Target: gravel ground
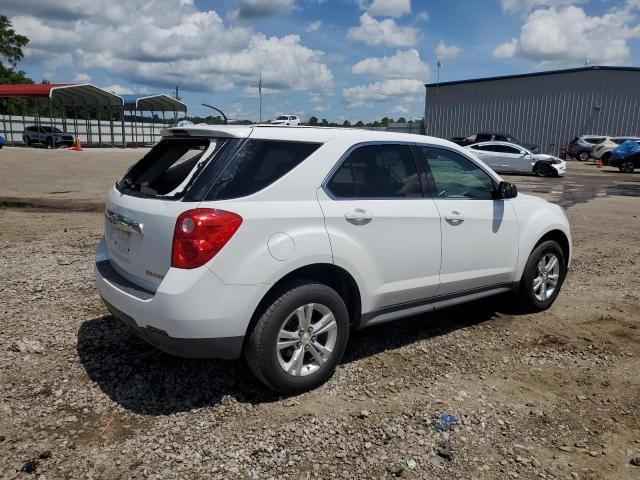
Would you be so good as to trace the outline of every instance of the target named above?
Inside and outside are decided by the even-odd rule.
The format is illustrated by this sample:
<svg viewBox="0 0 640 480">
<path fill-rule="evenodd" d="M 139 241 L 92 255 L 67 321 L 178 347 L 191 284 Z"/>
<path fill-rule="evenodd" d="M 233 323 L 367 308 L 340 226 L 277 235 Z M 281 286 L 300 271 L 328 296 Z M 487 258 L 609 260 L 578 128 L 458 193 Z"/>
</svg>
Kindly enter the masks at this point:
<svg viewBox="0 0 640 480">
<path fill-rule="evenodd" d="M 624 175 L 572 163 L 566 179 L 510 178 L 524 190 L 535 191 L 567 207 L 575 238 L 572 270 L 555 305 L 545 313 L 524 316 L 511 308 L 507 298 L 498 298 L 353 333 L 344 361 L 327 385 L 298 397 L 279 398 L 253 379 L 244 362 L 192 361 L 169 357 L 142 343 L 106 312 L 93 287 L 92 256 L 103 226 L 100 213 L 0 208 L 0 479 L 251 478 L 316 478 L 571 479 L 640 479 L 640 288 L 639 198 L 632 196 L 640 185 L 640 175 Z M 433 426 L 444 413 L 454 415 L 458 422 L 444 433 Z M 67 205 L 97 198 L 79 193 Z"/>
</svg>

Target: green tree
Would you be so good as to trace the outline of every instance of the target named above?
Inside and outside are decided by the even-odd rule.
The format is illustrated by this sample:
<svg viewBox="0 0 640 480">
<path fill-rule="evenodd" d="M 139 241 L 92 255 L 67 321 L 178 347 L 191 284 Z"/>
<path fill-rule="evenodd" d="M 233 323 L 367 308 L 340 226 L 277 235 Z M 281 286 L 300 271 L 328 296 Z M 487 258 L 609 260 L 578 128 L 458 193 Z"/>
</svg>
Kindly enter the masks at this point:
<svg viewBox="0 0 640 480">
<path fill-rule="evenodd" d="M 324 126 L 328 126 L 329 124 L 328 120 L 323 118 L 321 121 L 321 125 Z"/>
<path fill-rule="evenodd" d="M 407 123 L 406 119 L 403 117 L 399 117 L 401 118 L 398 118 L 397 122 L 400 123 Z"/>
<path fill-rule="evenodd" d="M 349 120 L 345 120 L 342 125 L 344 127 L 349 127 L 351 126 L 351 122 Z"/>
<path fill-rule="evenodd" d="M 314 116 L 311 116 L 309 119 L 309 126 L 317 126 L 318 124 L 318 118 Z"/>
<path fill-rule="evenodd" d="M 22 48 L 28 44 L 29 40 L 26 36 L 17 34 L 13 28 L 11 23 L 7 17 L 1 14 L 0 19 L 0 57 L 6 60 L 10 67 L 14 69 L 19 61 L 23 59 L 23 53 Z M 4 66 L 1 61 L 0 60 L 0 65 Z"/>
<path fill-rule="evenodd" d="M 359 128 L 363 128 L 365 125 L 363 121 L 357 121 L 357 124 L 356 122 L 355 127 Z"/>
<path fill-rule="evenodd" d="M 29 40 L 26 36 L 17 34 L 13 28 L 11 23 L 6 16 L 0 14 L 0 84 L 30 84 L 34 82 L 26 76 L 25 72 L 16 69 L 17 64 L 23 57 L 23 53 L 22 48 L 28 44 Z M 0 109 L 3 113 L 14 114 L 20 113 L 26 110 L 32 110 L 36 108 L 35 102 L 30 99 L 13 98 L 11 99 L 0 99 Z"/>
</svg>

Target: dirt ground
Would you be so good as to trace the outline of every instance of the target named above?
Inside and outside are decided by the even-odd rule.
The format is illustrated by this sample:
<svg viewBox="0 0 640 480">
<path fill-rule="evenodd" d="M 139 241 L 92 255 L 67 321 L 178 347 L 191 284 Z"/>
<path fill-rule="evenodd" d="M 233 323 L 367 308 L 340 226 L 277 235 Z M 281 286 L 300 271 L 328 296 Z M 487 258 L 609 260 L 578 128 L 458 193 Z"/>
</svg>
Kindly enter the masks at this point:
<svg viewBox="0 0 640 480">
<path fill-rule="evenodd" d="M 640 479 L 640 466 L 633 465 L 640 449 L 640 176 L 571 162 L 565 179 L 545 179 L 523 176 L 504 176 L 525 192 L 535 192 L 566 207 L 572 224 L 574 253 L 571 272 L 556 303 L 549 311 L 523 316 L 502 297 L 353 333 L 345 358 L 332 379 L 322 388 L 296 397 L 279 398 L 254 380 L 243 362 L 181 360 L 162 354 L 133 336 L 103 308 L 93 285 L 93 252 L 102 230 L 101 201 L 113 180 L 141 154 L 135 151 L 77 153 L 2 149 L 0 155 L 0 232 L 0 478 L 79 479 L 182 478 L 308 478 L 577 479 Z M 440 432 L 432 426 L 445 412 L 459 419 L 452 432 Z M 448 438 L 452 448 L 451 460 L 440 449 Z"/>
</svg>

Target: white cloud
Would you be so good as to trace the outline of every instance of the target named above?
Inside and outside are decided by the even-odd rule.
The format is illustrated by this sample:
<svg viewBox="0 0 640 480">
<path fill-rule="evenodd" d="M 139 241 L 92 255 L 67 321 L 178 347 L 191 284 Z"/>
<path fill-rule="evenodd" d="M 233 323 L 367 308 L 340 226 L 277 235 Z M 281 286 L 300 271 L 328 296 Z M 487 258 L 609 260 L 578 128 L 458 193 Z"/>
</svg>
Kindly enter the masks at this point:
<svg viewBox="0 0 640 480">
<path fill-rule="evenodd" d="M 417 19 L 423 21 L 428 21 L 430 17 L 429 13 L 426 11 L 420 11 L 416 16 Z"/>
<path fill-rule="evenodd" d="M 393 56 L 375 57 L 367 58 L 355 64 L 352 68 L 352 73 L 359 75 L 372 75 L 381 78 L 398 78 L 403 79 L 412 78 L 426 80 L 430 74 L 429 66 L 423 62 L 420 58 L 419 52 L 415 49 L 409 49 L 404 51 L 398 50 Z"/>
<path fill-rule="evenodd" d="M 115 94 L 117 95 L 122 94 L 131 94 L 135 92 L 130 88 L 126 87 L 117 84 L 113 84 L 111 85 L 99 87 L 102 89 Z"/>
<path fill-rule="evenodd" d="M 79 84 L 86 83 L 90 83 L 91 81 L 91 76 L 85 73 L 78 73 L 71 82 L 76 83 L 81 83 Z"/>
<path fill-rule="evenodd" d="M 329 110 L 328 106 L 324 105 L 318 105 L 313 108 L 314 113 L 315 112 L 319 112 L 320 113 L 325 112 Z"/>
<path fill-rule="evenodd" d="M 511 58 L 515 56 L 518 50 L 518 39 L 513 37 L 510 41 L 504 42 L 497 47 L 493 52 L 493 57 L 497 59 L 502 59 Z"/>
<path fill-rule="evenodd" d="M 443 40 L 440 40 L 434 51 L 438 59 L 442 61 L 458 57 L 463 50 L 462 48 L 456 45 L 451 44 L 449 45 L 445 44 Z"/>
<path fill-rule="evenodd" d="M 56 58 L 78 71 L 90 69 L 103 69 L 112 77 L 130 83 L 147 85 L 151 88 L 172 88 L 178 83 L 183 89 L 197 91 L 225 91 L 254 84 L 262 71 L 264 87 L 281 91 L 292 89 L 304 91 L 327 92 L 332 89 L 333 76 L 326 62 L 324 52 L 306 47 L 297 35 L 267 37 L 247 26 L 227 26 L 214 10 L 199 11 L 191 0 L 116 0 L 110 2 L 108 15 L 96 9 L 95 16 L 68 19 L 60 12 L 60 19 L 49 18 L 33 5 L 36 0 L 23 0 L 12 7 L 17 15 L 11 18 L 16 30 L 30 37 L 29 49 L 25 49 L 25 64 L 39 64 Z M 67 4 L 82 7 L 91 3 L 86 0 L 68 0 Z M 137 12 L 116 20 L 119 11 Z"/>
<path fill-rule="evenodd" d="M 308 32 L 314 32 L 318 30 L 322 27 L 322 21 L 318 20 L 317 21 L 311 22 L 308 26 L 306 30 Z"/>
<path fill-rule="evenodd" d="M 401 105 L 396 105 L 392 110 L 393 113 L 396 113 L 404 115 L 410 112 L 410 110 L 407 106 Z"/>
<path fill-rule="evenodd" d="M 411 13 L 411 0 L 373 0 L 369 6 L 363 5 L 365 9 L 371 16 L 382 17 L 399 17 L 409 13 Z"/>
<path fill-rule="evenodd" d="M 239 8 L 236 14 L 241 18 L 256 18 L 273 16 L 283 11 L 286 11 L 291 9 L 293 5 L 293 0 L 238 0 Z"/>
<path fill-rule="evenodd" d="M 624 64 L 629 60 L 630 51 L 627 43 L 629 39 L 640 38 L 640 26 L 635 21 L 635 16 L 628 10 L 613 9 L 601 16 L 588 16 L 581 7 L 569 6 L 559 9 L 554 7 L 535 11 L 529 14 L 521 28 L 520 36 L 498 45 L 493 53 L 494 58 L 502 59 L 516 57 L 520 57 L 534 61 L 541 67 L 567 66 L 583 64 L 587 59 L 594 64 Z"/>
<path fill-rule="evenodd" d="M 392 19 L 377 20 L 365 12 L 360 18 L 360 26 L 349 28 L 347 35 L 349 39 L 366 43 L 370 45 L 383 45 L 399 47 L 416 45 L 418 41 L 418 29 L 407 26 L 400 26 Z"/>
<path fill-rule="evenodd" d="M 396 80 L 387 80 L 364 85 L 360 85 L 343 89 L 343 98 L 348 107 L 362 107 L 371 106 L 373 103 L 382 102 L 392 99 L 408 100 L 413 98 L 413 96 L 424 92 L 424 82 L 419 80 L 411 79 L 398 79 Z"/>
<path fill-rule="evenodd" d="M 520 11 L 529 12 L 542 7 L 560 7 L 583 3 L 588 3 L 589 0 L 499 0 L 501 6 L 504 11 L 511 12 L 516 12 Z"/>
</svg>

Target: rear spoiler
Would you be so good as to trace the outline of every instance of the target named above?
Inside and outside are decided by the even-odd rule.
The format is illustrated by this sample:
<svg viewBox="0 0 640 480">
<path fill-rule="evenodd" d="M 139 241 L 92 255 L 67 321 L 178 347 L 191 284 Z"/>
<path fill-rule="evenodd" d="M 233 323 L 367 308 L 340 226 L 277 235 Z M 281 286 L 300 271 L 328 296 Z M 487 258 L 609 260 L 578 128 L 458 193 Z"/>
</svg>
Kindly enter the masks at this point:
<svg viewBox="0 0 640 480">
<path fill-rule="evenodd" d="M 160 135 L 164 137 L 171 136 L 188 136 L 228 138 L 246 138 L 251 135 L 253 128 L 245 126 L 229 126 L 225 125 L 215 126 L 198 126 L 174 127 L 161 130 Z"/>
</svg>

